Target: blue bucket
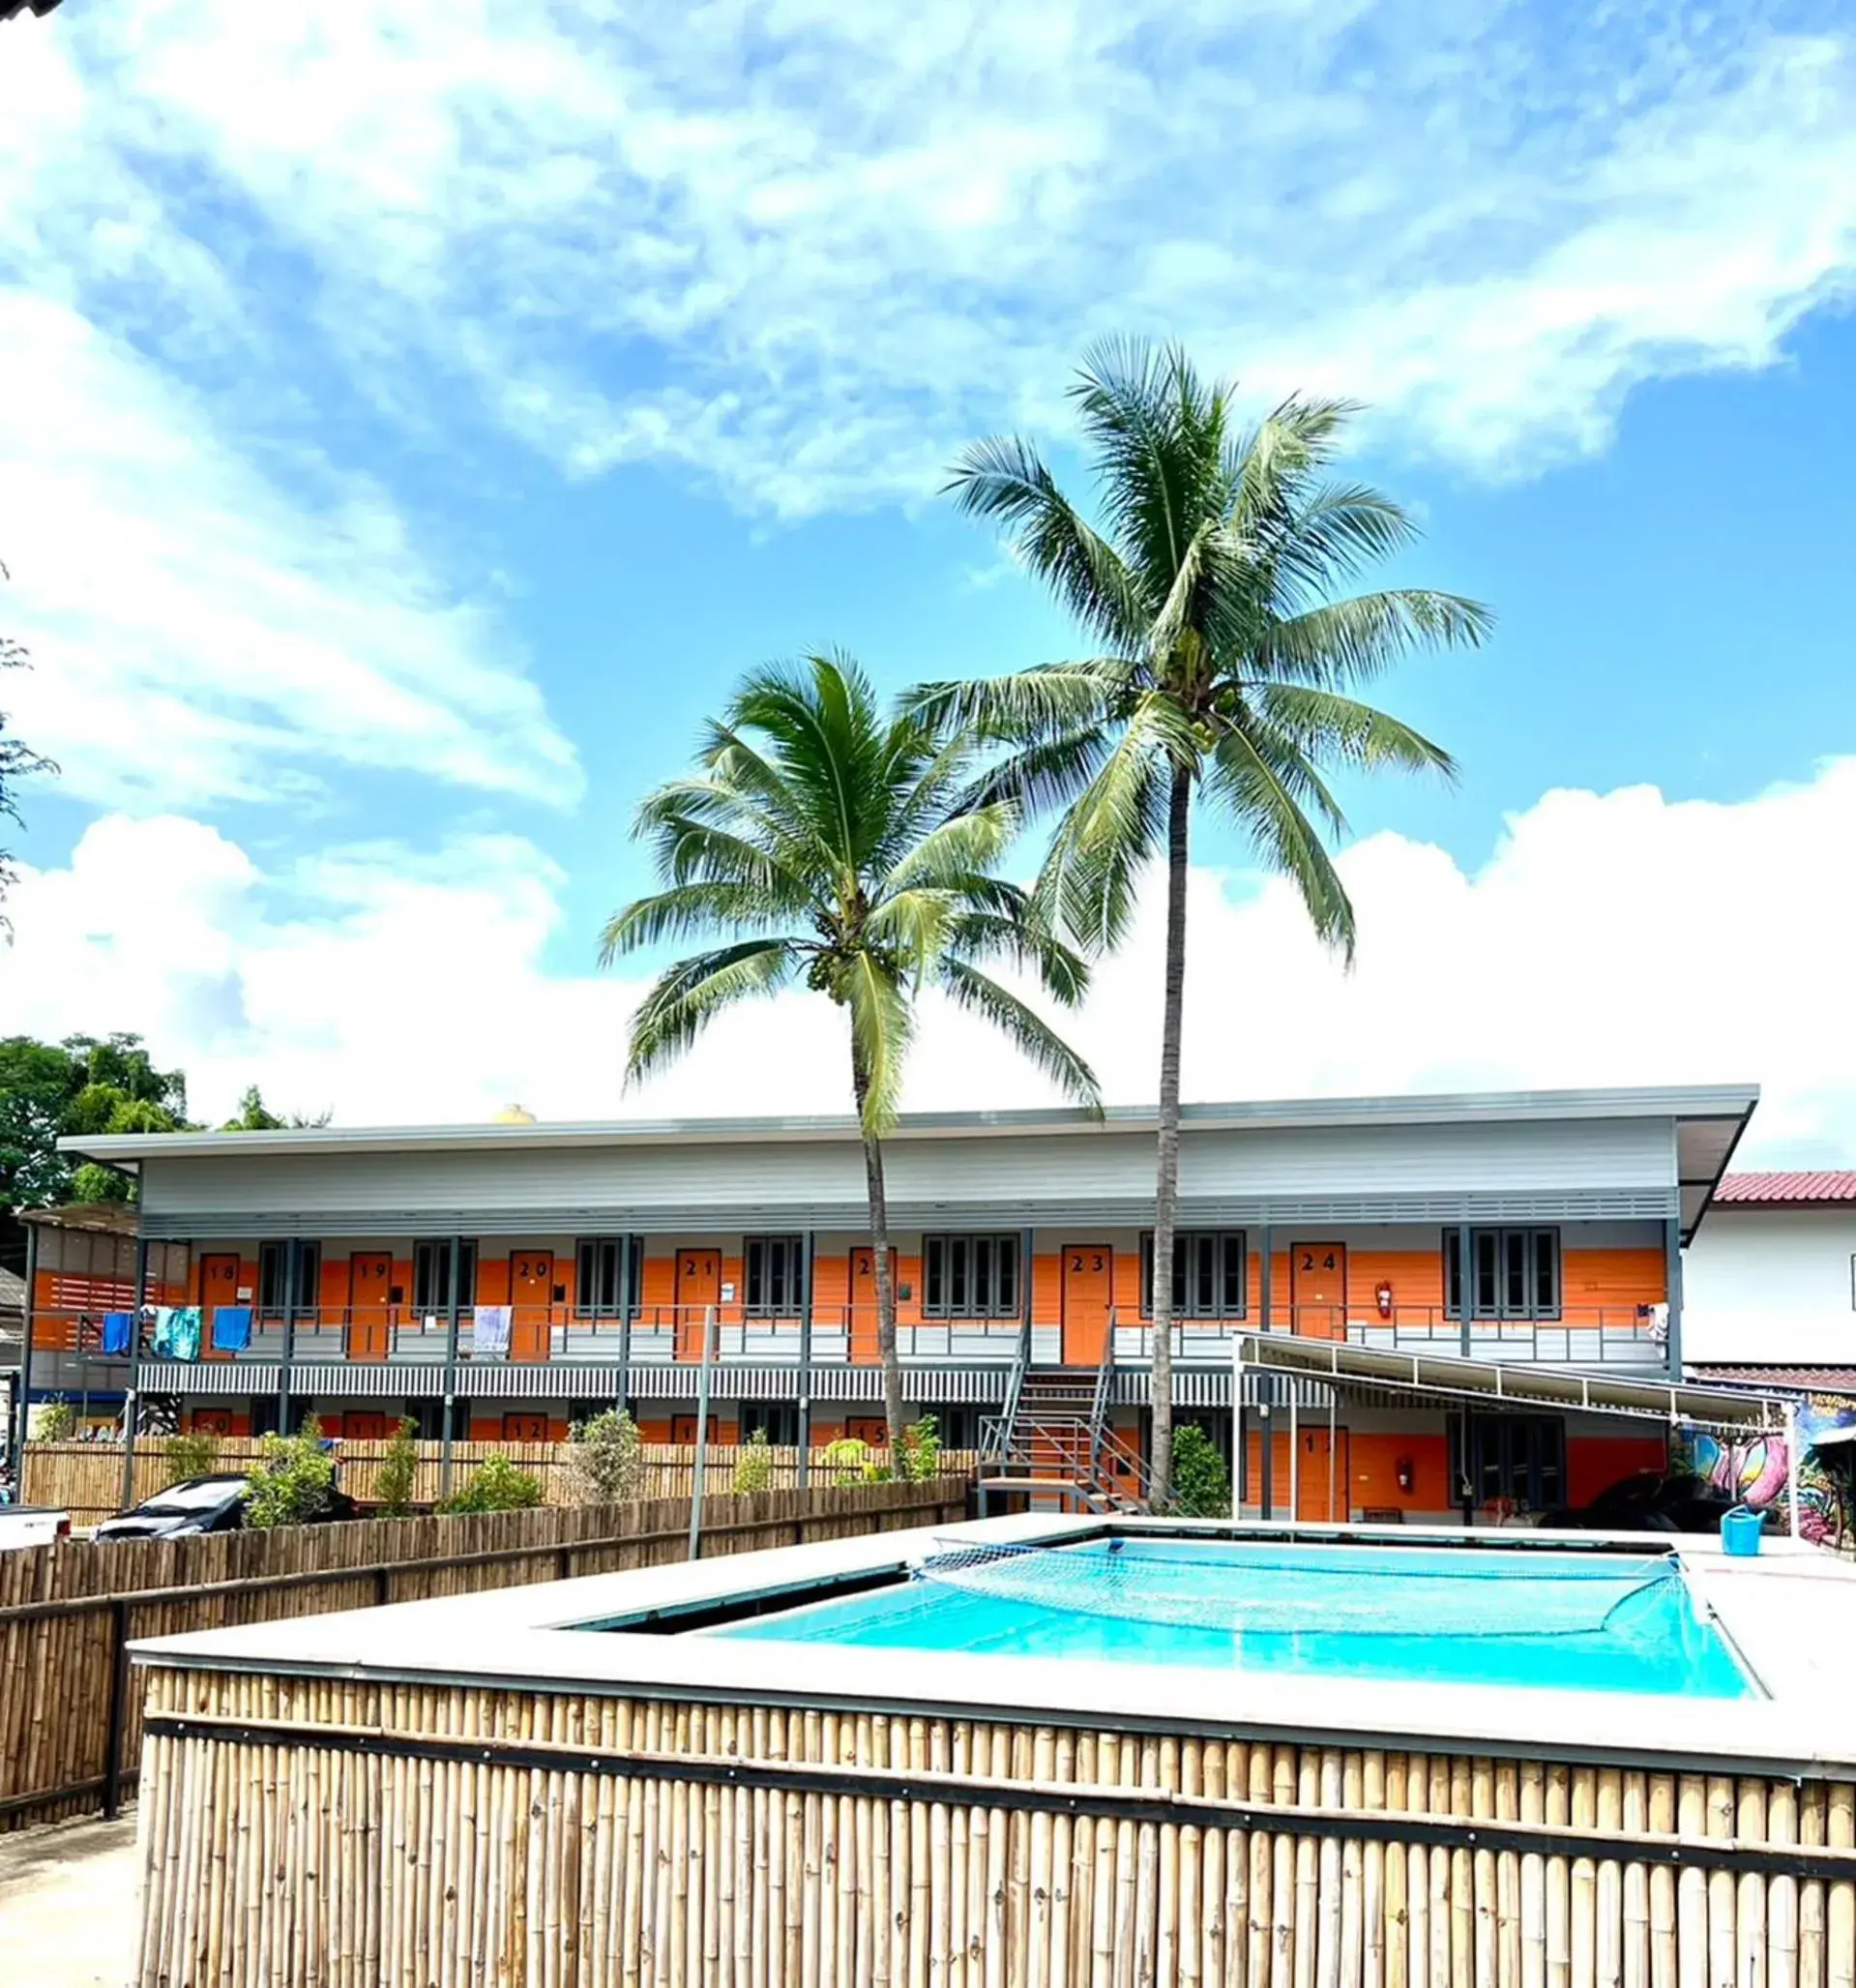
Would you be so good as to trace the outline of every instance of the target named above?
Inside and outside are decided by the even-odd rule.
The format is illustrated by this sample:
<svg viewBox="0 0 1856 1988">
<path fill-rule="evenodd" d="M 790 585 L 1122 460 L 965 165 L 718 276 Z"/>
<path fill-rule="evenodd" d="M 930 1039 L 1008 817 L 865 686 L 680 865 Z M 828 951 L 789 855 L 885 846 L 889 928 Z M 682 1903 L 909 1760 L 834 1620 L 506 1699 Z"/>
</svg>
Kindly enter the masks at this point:
<svg viewBox="0 0 1856 1988">
<path fill-rule="evenodd" d="M 1720 1528 L 1724 1553 L 1731 1557 L 1753 1557 L 1758 1554 L 1763 1523 L 1763 1516 L 1741 1504 L 1723 1515 Z"/>
</svg>

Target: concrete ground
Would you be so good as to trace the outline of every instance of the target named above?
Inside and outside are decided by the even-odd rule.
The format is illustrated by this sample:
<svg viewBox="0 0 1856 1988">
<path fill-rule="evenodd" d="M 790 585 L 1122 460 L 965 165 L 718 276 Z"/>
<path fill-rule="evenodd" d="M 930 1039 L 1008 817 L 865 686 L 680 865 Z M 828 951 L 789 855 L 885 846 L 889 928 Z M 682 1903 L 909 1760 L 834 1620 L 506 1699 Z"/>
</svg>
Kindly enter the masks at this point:
<svg viewBox="0 0 1856 1988">
<path fill-rule="evenodd" d="M 134 1906 L 134 1820 L 132 1814 L 114 1822 L 85 1821 L 0 1836 L 0 1973 L 6 1980 L 42 1988 L 124 1988 L 130 1966 Z"/>
</svg>

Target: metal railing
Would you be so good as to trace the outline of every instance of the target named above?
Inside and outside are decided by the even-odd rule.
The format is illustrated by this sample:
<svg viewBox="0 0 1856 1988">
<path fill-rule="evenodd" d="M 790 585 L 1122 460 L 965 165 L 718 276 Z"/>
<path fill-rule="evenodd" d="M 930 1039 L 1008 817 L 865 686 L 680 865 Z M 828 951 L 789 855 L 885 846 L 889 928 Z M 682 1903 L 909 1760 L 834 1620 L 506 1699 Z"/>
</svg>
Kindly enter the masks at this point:
<svg viewBox="0 0 1856 1988">
<path fill-rule="evenodd" d="M 1455 1311 L 1441 1306 L 1395 1305 L 1383 1312 L 1376 1304 L 1343 1306 L 1325 1304 L 1271 1305 L 1267 1320 L 1259 1311 L 1223 1319 L 1193 1319 L 1174 1321 L 1173 1357 L 1178 1365 L 1227 1365 L 1235 1332 L 1263 1330 L 1386 1350 L 1465 1354 L 1470 1357 L 1537 1364 L 1662 1366 L 1666 1363 L 1667 1328 L 1662 1307 L 1646 1305 L 1566 1306 L 1552 1318 L 1527 1319 L 1472 1318 L 1466 1324 Z M 1110 1341 L 1121 1363 L 1151 1362 L 1154 1328 L 1150 1319 L 1118 1311 L 1111 1315 Z"/>
</svg>

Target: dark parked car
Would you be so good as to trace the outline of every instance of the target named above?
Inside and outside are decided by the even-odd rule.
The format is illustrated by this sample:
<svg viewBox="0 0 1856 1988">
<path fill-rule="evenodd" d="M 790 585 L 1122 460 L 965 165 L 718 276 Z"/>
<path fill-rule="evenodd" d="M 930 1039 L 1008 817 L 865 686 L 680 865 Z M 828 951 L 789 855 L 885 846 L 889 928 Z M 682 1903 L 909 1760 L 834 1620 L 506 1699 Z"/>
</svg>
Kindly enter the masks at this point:
<svg viewBox="0 0 1856 1988">
<path fill-rule="evenodd" d="M 94 1535 L 97 1540 L 161 1538 L 237 1530 L 245 1526 L 245 1497 L 251 1479 L 245 1473 L 221 1473 L 183 1480 L 157 1494 L 128 1513 L 99 1525 Z M 316 1517 L 315 1524 L 358 1517 L 356 1502 L 340 1491 L 331 1490 L 329 1503 Z"/>
<path fill-rule="evenodd" d="M 1581 1507 L 1561 1507 L 1546 1511 L 1540 1522 L 1543 1528 L 1677 1533 L 1717 1532 L 1722 1516 L 1738 1502 L 1731 1495 L 1694 1475 L 1664 1475 L 1651 1471 L 1617 1482 Z"/>
</svg>

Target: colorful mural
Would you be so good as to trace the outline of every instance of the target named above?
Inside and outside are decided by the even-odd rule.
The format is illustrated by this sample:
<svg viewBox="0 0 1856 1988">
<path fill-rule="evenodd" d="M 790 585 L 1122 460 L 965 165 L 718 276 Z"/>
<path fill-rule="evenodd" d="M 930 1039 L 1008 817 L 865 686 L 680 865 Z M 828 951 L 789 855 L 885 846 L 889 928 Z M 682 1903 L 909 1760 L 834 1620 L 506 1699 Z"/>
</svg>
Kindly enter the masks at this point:
<svg viewBox="0 0 1856 1988">
<path fill-rule="evenodd" d="M 1788 1528 L 1787 1495 L 1788 1458 L 1785 1438 L 1776 1434 L 1742 1443 L 1724 1443 L 1711 1432 L 1686 1427 L 1672 1445 L 1672 1460 L 1754 1509 L 1775 1514 L 1774 1524 Z M 1856 1401 L 1835 1396 L 1812 1396 L 1800 1402 L 1796 1425 L 1801 1455 L 1798 1476 L 1800 1536 L 1817 1543 L 1840 1544 L 1852 1518 L 1845 1508 L 1845 1473 L 1819 1457 L 1817 1444 L 1826 1435 L 1856 1429 Z"/>
</svg>

